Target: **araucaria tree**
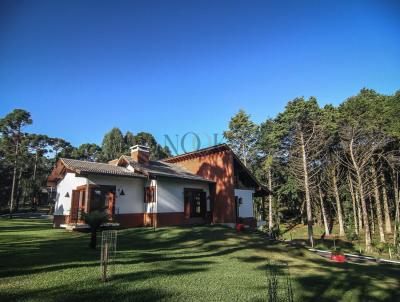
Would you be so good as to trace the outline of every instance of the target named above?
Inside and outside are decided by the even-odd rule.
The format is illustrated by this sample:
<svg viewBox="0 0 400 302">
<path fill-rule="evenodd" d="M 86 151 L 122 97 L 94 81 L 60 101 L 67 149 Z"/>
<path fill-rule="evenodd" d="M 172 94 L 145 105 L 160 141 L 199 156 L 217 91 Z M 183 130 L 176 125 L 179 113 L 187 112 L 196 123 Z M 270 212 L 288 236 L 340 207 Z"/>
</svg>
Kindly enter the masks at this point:
<svg viewBox="0 0 400 302">
<path fill-rule="evenodd" d="M 244 110 L 240 110 L 236 115 L 232 117 L 229 123 L 229 130 L 224 132 L 224 136 L 228 143 L 243 162 L 246 167 L 249 167 L 251 164 L 251 160 L 254 159 L 256 149 L 255 146 L 258 138 L 259 128 L 255 123 L 251 121 L 250 116 Z"/>
<path fill-rule="evenodd" d="M 321 146 L 323 139 L 322 134 L 321 111 L 315 98 L 310 98 L 308 101 L 303 98 L 298 98 L 288 103 L 283 113 L 279 114 L 276 120 L 281 142 L 280 148 L 281 155 L 286 157 L 292 174 L 303 191 L 306 210 L 306 217 L 308 229 L 308 238 L 311 245 L 314 246 L 313 233 L 313 218 L 311 194 L 312 187 L 315 183 L 315 178 L 321 166 L 321 157 L 323 149 Z"/>
<path fill-rule="evenodd" d="M 12 165 L 13 167 L 12 182 L 10 198 L 10 218 L 12 218 L 12 214 L 14 209 L 15 199 L 15 192 L 17 176 L 18 167 L 20 163 L 19 158 L 21 151 L 20 145 L 25 135 L 22 131 L 25 126 L 31 124 L 32 122 L 29 112 L 21 109 L 15 109 L 15 110 L 0 120 L 0 129 L 3 147 L 7 148 L 6 149 L 4 154 L 7 156 L 12 154 Z"/>
<path fill-rule="evenodd" d="M 297 98 L 287 104 L 286 109 L 275 118 L 270 118 L 260 125 L 259 134 L 254 137 L 256 126 L 242 110 L 232 118 L 225 136 L 234 150 L 244 161 L 252 163 L 250 167 L 262 183 L 267 184 L 273 194 L 269 197 L 267 218 L 269 228 L 276 222 L 273 217 L 282 217 L 293 222 L 298 221 L 298 217 L 304 218 L 308 227 L 308 240 L 313 246 L 313 225 L 316 220 L 324 229 L 326 234 L 337 231 L 332 225 L 337 224 L 338 235 L 344 237 L 365 236 L 365 251 L 371 251 L 373 244 L 373 230 L 376 230 L 376 240 L 387 242 L 392 233 L 399 234 L 393 236 L 393 241 L 400 251 L 399 239 L 400 207 L 399 180 L 400 160 L 400 91 L 393 95 L 383 95 L 367 89 L 362 89 L 358 95 L 349 98 L 337 107 L 330 105 L 320 108 L 315 98 Z M 273 200 L 280 205 L 273 210 Z M 255 137 L 255 147 L 245 149 L 244 147 L 252 146 Z M 266 209 L 263 202 L 262 210 Z"/>
</svg>

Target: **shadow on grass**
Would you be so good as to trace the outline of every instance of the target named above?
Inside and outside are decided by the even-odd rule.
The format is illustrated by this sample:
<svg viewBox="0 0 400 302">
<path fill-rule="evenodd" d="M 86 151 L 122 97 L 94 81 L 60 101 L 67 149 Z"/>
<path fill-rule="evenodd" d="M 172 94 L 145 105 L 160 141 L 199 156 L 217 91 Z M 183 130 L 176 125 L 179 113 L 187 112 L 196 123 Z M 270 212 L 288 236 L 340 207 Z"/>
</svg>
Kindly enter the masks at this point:
<svg viewBox="0 0 400 302">
<path fill-rule="evenodd" d="M 231 259 L 228 265 L 235 265 L 235 261 L 254 265 L 256 270 L 266 271 L 267 255 L 285 258 L 292 272 L 297 301 L 399 301 L 400 269 L 393 266 L 338 264 L 330 262 L 301 248 L 267 240 L 263 234 L 252 232 L 237 233 L 231 229 L 219 227 L 190 227 L 188 228 L 163 228 L 155 230 L 147 228 L 120 230 L 118 240 L 118 258 L 116 264 L 122 267 L 110 282 L 102 283 L 93 277 L 98 273 L 88 274 L 84 279 L 89 285 L 71 282 L 61 287 L 51 285 L 45 290 L 36 290 L 20 288 L 15 292 L 0 292 L 0 301 L 18 301 L 32 298 L 43 301 L 89 300 L 110 301 L 120 300 L 139 301 L 178 300 L 182 292 L 175 289 L 163 290 L 157 285 L 160 277 L 167 282 L 171 278 L 177 277 L 184 282 L 186 276 L 209 271 L 218 261 L 218 256 Z M 22 221 L 19 225 L 5 226 L 11 229 L 5 233 L 13 233 L 16 227 L 21 227 L 20 233 L 2 238 L 0 233 L 0 256 L 2 260 L 0 270 L 0 278 L 16 277 L 27 278 L 33 277 L 40 278 L 39 273 L 58 272 L 68 278 L 83 270 L 88 271 L 99 270 L 99 250 L 88 249 L 89 235 L 82 233 L 71 233 L 53 229 L 48 239 L 43 231 L 49 232 L 50 223 Z M 380 284 L 380 280 L 388 279 L 396 280 L 388 284 Z M 224 288 L 232 290 L 231 284 L 224 284 Z M 144 288 L 135 287 L 137 283 L 145 284 Z M 245 249 L 245 254 L 231 255 Z M 24 235 L 25 227 L 33 231 Z M 251 270 L 247 270 L 248 278 L 252 278 Z M 259 290 L 263 292 L 263 284 L 258 284 Z"/>
<path fill-rule="evenodd" d="M 26 290 L 22 289 L 16 293 L 10 294 L 4 293 L 0 293 L 0 301 L 19 301 L 30 300 L 34 297 L 39 301 L 50 301 L 54 302 L 75 301 L 129 301 L 138 302 L 174 300 L 174 293 L 173 293 L 157 288 L 150 287 L 133 289 L 128 289 L 114 282 L 106 282 L 95 288 L 82 288 L 82 285 L 77 283 L 73 283 L 68 286 L 60 286 L 48 288 L 44 290 Z M 93 281 L 97 283 L 101 281 Z"/>
</svg>

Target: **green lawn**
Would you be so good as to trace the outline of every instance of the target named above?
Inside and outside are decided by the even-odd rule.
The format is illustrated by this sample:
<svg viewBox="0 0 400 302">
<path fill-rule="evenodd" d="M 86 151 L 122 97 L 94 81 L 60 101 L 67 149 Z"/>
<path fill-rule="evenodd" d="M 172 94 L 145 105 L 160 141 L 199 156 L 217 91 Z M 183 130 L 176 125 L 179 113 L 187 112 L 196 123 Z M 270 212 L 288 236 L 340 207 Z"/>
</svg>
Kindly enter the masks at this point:
<svg viewBox="0 0 400 302">
<path fill-rule="evenodd" d="M 164 228 L 154 231 L 150 228 L 139 228 L 120 231 L 118 241 L 118 263 L 115 276 L 111 281 L 104 283 L 100 282 L 99 250 L 95 251 L 88 248 L 88 234 L 51 229 L 51 222 L 43 220 L 0 219 L 0 301 L 122 301 L 267 301 L 266 276 L 266 267 L 268 259 L 275 259 L 288 262 L 293 280 L 296 301 L 400 301 L 400 267 L 385 265 L 334 264 L 305 250 L 269 242 L 261 234 L 251 233 L 238 234 L 233 230 L 220 227 Z"/>
</svg>

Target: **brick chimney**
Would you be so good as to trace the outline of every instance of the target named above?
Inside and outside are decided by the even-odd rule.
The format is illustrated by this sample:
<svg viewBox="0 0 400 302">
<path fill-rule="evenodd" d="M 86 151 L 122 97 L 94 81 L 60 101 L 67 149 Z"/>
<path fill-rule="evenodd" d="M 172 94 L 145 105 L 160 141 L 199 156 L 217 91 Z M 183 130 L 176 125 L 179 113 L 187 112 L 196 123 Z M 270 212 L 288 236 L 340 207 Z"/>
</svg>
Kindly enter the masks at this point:
<svg viewBox="0 0 400 302">
<path fill-rule="evenodd" d="M 130 146 L 131 154 L 131 158 L 135 161 L 141 164 L 148 164 L 149 160 L 150 153 L 149 151 L 149 147 L 144 146 L 140 145 L 136 145 L 131 147 Z"/>
</svg>

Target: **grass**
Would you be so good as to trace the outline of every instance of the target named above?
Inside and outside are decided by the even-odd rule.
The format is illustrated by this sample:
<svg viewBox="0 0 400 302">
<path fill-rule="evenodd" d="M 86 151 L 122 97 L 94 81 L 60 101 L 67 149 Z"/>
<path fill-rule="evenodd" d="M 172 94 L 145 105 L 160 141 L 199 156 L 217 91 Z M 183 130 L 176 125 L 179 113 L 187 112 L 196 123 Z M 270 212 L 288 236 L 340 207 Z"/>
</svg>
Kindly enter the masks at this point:
<svg viewBox="0 0 400 302">
<path fill-rule="evenodd" d="M 210 227 L 162 228 L 155 231 L 150 228 L 142 228 L 123 230 L 119 231 L 117 268 L 113 279 L 105 283 L 100 282 L 99 250 L 90 250 L 88 246 L 89 234 L 51 229 L 51 222 L 44 220 L 0 219 L 0 301 L 72 301 L 76 300 L 101 301 L 267 301 L 267 289 L 266 266 L 269 260 L 280 260 L 288 263 L 292 277 L 296 301 L 400 301 L 400 268 L 392 265 L 338 264 L 332 263 L 303 249 L 270 242 L 258 233 L 237 233 L 233 230 L 221 227 Z"/>
<path fill-rule="evenodd" d="M 339 229 L 338 225 L 334 225 L 333 230 L 334 237 L 332 236 L 327 236 L 324 240 L 320 239 L 322 234 L 324 233 L 324 228 L 315 224 L 313 227 L 314 241 L 314 248 L 329 250 L 333 248 L 334 244 L 338 247 L 341 247 L 345 253 L 350 253 L 361 254 L 375 257 L 389 259 L 389 254 L 387 250 L 380 254 L 378 252 L 375 246 L 379 241 L 379 234 L 377 230 L 372 236 L 373 246 L 373 251 L 368 253 L 365 252 L 365 234 L 362 232 L 359 236 L 358 240 L 351 241 L 343 237 L 338 237 Z M 309 246 L 307 225 L 302 224 L 298 224 L 296 225 L 283 225 L 281 230 L 283 239 L 290 240 L 308 245 Z M 389 234 L 385 234 L 386 242 L 391 243 L 393 242 L 393 235 Z M 399 258 L 392 254 L 395 260 Z"/>
</svg>

